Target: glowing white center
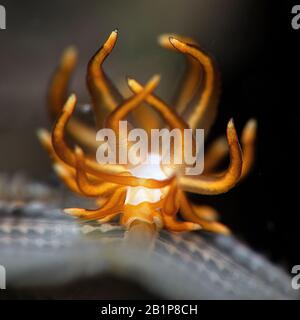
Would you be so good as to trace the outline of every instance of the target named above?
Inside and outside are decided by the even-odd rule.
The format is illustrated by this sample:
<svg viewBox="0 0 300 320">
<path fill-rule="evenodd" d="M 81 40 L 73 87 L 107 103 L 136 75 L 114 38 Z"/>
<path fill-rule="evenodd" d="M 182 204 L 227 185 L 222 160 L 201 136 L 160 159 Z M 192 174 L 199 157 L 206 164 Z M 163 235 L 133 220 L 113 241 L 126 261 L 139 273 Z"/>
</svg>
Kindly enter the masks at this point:
<svg viewBox="0 0 300 320">
<path fill-rule="evenodd" d="M 130 171 L 135 177 L 144 178 L 150 179 L 163 180 L 167 178 L 166 174 L 163 172 L 160 166 L 161 159 L 159 155 L 155 154 L 150 154 L 146 163 L 140 165 L 130 170 Z M 142 187 L 128 187 L 126 197 L 125 203 L 132 205 L 137 205 L 143 202 L 148 202 L 152 203 L 157 202 L 161 199 L 162 194 L 161 189 L 153 189 Z"/>
</svg>

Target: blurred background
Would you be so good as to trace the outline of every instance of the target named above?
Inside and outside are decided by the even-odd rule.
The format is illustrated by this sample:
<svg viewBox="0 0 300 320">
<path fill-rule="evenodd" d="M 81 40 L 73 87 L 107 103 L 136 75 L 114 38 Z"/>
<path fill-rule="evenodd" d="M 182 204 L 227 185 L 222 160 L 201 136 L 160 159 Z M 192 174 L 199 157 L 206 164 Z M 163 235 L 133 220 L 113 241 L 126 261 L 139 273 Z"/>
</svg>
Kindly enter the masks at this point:
<svg viewBox="0 0 300 320">
<path fill-rule="evenodd" d="M 300 262 L 297 246 L 299 242 L 299 209 L 295 209 L 297 195 L 293 196 L 289 178 L 294 177 L 298 162 L 296 156 L 290 154 L 295 143 L 285 138 L 284 133 L 288 132 L 290 136 L 297 136 L 298 115 L 294 113 L 295 103 L 288 107 L 283 90 L 289 78 L 283 75 L 288 70 L 287 63 L 292 63 L 293 57 L 286 59 L 286 55 L 293 51 L 296 58 L 297 52 L 286 45 L 287 33 L 290 37 L 289 8 L 287 4 L 279 6 L 275 1 L 227 0 L 183 0 L 79 1 L 9 1 L 1 0 L 7 11 L 7 30 L 0 30 L 0 147 L 0 172 L 24 172 L 36 179 L 46 179 L 51 173 L 50 160 L 38 143 L 35 133 L 37 128 L 50 125 L 46 108 L 46 93 L 48 82 L 64 48 L 72 44 L 78 47 L 80 55 L 79 63 L 73 83 L 73 90 L 78 94 L 80 103 L 90 102 L 85 85 L 85 68 L 90 57 L 101 45 L 112 30 L 119 28 L 119 42 L 105 65 L 106 71 L 119 87 L 125 86 L 125 76 L 130 75 L 143 82 L 156 72 L 163 76 L 157 93 L 170 102 L 184 69 L 183 56 L 161 49 L 157 44 L 157 36 L 162 33 L 176 33 L 193 37 L 213 56 L 220 70 L 222 82 L 222 93 L 217 121 L 212 130 L 211 139 L 224 132 L 229 118 L 233 116 L 239 132 L 250 117 L 257 117 L 259 127 L 257 161 L 252 174 L 246 181 L 227 194 L 215 197 L 202 197 L 201 201 L 212 204 L 221 212 L 222 220 L 232 228 L 234 233 L 257 250 L 266 254 L 274 261 L 289 267 Z M 287 203 L 285 197 L 290 196 Z"/>
</svg>

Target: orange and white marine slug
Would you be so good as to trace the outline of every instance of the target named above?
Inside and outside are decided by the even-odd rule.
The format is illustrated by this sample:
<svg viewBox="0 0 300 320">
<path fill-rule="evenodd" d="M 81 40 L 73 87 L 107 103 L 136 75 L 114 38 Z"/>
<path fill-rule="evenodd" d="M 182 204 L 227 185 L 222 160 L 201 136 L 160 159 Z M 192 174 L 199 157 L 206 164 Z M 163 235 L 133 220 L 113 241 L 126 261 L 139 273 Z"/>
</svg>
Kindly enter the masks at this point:
<svg viewBox="0 0 300 320">
<path fill-rule="evenodd" d="M 226 137 L 221 137 L 211 144 L 205 154 L 204 173 L 197 176 L 188 176 L 183 174 L 182 166 L 174 166 L 167 172 L 160 163 L 150 169 L 142 163 L 138 168 L 117 164 L 99 164 L 95 159 L 95 153 L 98 146 L 96 139 L 96 131 L 73 115 L 77 97 L 73 94 L 68 97 L 68 84 L 77 60 L 77 51 L 71 46 L 64 53 L 50 84 L 48 102 L 50 114 L 56 119 L 51 135 L 45 128 L 38 131 L 38 137 L 51 156 L 56 173 L 70 189 L 81 196 L 94 198 L 99 208 L 95 209 L 71 208 L 63 210 L 68 214 L 88 220 L 95 220 L 102 224 L 118 217 L 121 225 L 128 229 L 136 222 L 142 222 L 151 225 L 157 230 L 164 228 L 176 232 L 202 229 L 213 232 L 228 234 L 230 229 L 216 221 L 217 215 L 213 208 L 203 205 L 192 204 L 187 197 L 187 192 L 208 195 L 214 195 L 227 192 L 249 173 L 254 159 L 254 147 L 256 135 L 256 120 L 250 119 L 242 131 L 242 151 L 239 143 L 233 120 L 227 123 Z M 127 82 L 133 95 L 127 99 L 123 98 L 104 73 L 102 65 L 115 46 L 119 33 L 115 30 L 110 35 L 103 45 L 89 61 L 87 69 L 87 85 L 91 96 L 97 130 L 104 127 L 112 129 L 117 135 L 121 134 L 118 129 L 119 121 L 129 117 L 132 125 L 149 130 L 162 127 L 185 129 L 203 128 L 207 134 L 216 116 L 219 92 L 219 78 L 215 65 L 210 57 L 202 51 L 194 40 L 176 35 L 163 35 L 159 37 L 159 43 L 164 48 L 181 53 L 185 56 L 187 68 L 173 108 L 153 93 L 159 81 L 159 76 L 154 76 L 145 86 L 131 78 Z M 223 172 L 217 172 L 218 166 L 229 152 L 230 164 Z M 75 148 L 70 147 L 65 138 L 66 133 L 76 144 Z M 161 155 L 150 155 L 150 157 L 158 157 Z"/>
</svg>

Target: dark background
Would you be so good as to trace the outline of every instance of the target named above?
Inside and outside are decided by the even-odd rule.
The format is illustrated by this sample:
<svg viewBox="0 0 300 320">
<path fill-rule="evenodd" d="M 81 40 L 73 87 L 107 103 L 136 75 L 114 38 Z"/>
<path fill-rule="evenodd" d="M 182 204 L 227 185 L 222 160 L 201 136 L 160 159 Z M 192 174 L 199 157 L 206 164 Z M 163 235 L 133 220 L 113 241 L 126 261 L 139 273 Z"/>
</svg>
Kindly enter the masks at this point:
<svg viewBox="0 0 300 320">
<path fill-rule="evenodd" d="M 125 75 L 131 75 L 144 82 L 154 73 L 162 73 L 162 79 L 158 93 L 169 101 L 183 70 L 183 61 L 180 56 L 160 49 L 156 43 L 156 38 L 160 33 L 171 32 L 192 36 L 215 58 L 222 75 L 222 93 L 217 121 L 213 128 L 211 138 L 224 132 L 229 118 L 233 116 L 239 132 L 249 117 L 257 118 L 259 127 L 256 165 L 250 177 L 236 188 L 225 195 L 214 197 L 203 197 L 203 202 L 211 203 L 221 212 L 222 220 L 232 228 L 234 233 L 256 249 L 268 255 L 272 260 L 290 267 L 295 264 L 300 264 L 299 236 L 300 216 L 298 201 L 299 179 L 299 157 L 298 153 L 299 139 L 298 83 L 300 48 L 300 30 L 296 31 L 291 28 L 291 10 L 293 3 L 286 1 L 216 0 L 160 1 L 156 0 L 148 1 L 4 1 L 0 4 L 7 6 L 7 30 L 0 32 L 0 147 L 0 172 L 25 172 L 37 179 L 47 179 L 51 171 L 50 162 L 37 142 L 35 131 L 38 127 L 49 126 L 46 110 L 46 89 L 49 78 L 58 61 L 61 51 L 70 44 L 75 44 L 80 49 L 80 61 L 74 81 L 74 88 L 81 102 L 88 101 L 84 76 L 86 62 L 112 30 L 118 27 L 120 32 L 118 44 L 105 66 L 107 71 L 121 88 L 125 85 Z"/>
</svg>

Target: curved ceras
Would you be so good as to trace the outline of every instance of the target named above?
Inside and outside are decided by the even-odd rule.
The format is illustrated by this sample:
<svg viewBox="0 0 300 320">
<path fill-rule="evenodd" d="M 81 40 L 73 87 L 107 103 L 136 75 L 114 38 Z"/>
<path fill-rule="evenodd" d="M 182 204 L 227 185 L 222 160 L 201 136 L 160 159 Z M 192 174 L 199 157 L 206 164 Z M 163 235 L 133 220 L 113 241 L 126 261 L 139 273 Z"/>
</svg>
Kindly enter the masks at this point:
<svg viewBox="0 0 300 320">
<path fill-rule="evenodd" d="M 162 180 L 135 177 L 126 166 L 114 165 L 99 165 L 91 156 L 86 156 L 80 147 L 71 148 L 65 141 L 65 132 L 70 133 L 76 143 L 81 144 L 87 150 L 95 150 L 95 129 L 88 127 L 80 121 L 72 117 L 76 102 L 76 95 L 71 95 L 65 103 L 69 79 L 74 67 L 74 49 L 69 49 L 64 53 L 60 66 L 52 79 L 49 92 L 49 106 L 52 116 L 58 116 L 51 135 L 45 130 L 39 130 L 39 138 L 51 156 L 57 173 L 70 189 L 83 196 L 97 198 L 96 203 L 101 204 L 99 209 L 89 210 L 78 208 L 65 209 L 66 213 L 86 219 L 106 222 L 120 215 L 120 223 L 128 229 L 136 221 L 142 221 L 150 225 L 154 225 L 156 229 L 165 228 L 171 231 L 187 231 L 199 229 L 228 234 L 229 230 L 223 225 L 215 221 L 216 211 L 209 207 L 190 204 L 185 191 L 203 194 L 218 194 L 226 192 L 236 185 L 240 178 L 248 174 L 254 158 L 254 144 L 256 133 L 256 122 L 252 119 L 246 126 L 242 135 L 244 158 L 243 160 L 233 120 L 228 121 L 226 139 L 221 138 L 209 148 L 205 160 L 205 171 L 213 174 L 193 177 L 184 176 L 181 170 L 173 170 L 172 175 Z M 115 30 L 88 63 L 87 81 L 96 117 L 97 128 L 101 127 L 105 120 L 105 127 L 110 128 L 118 134 L 119 122 L 131 113 L 136 112 L 136 120 L 140 118 L 139 107 L 144 101 L 156 111 L 149 121 L 154 128 L 164 122 L 168 127 L 183 130 L 190 127 L 195 130 L 199 124 L 208 130 L 215 116 L 219 89 L 216 69 L 210 58 L 200 50 L 194 40 L 174 35 L 164 35 L 159 38 L 160 44 L 164 47 L 184 54 L 188 65 L 185 80 L 177 97 L 176 111 L 153 93 L 159 81 L 159 77 L 155 76 L 144 86 L 133 79 L 128 79 L 128 84 L 133 94 L 128 100 L 120 100 L 119 94 L 109 81 L 102 68 L 102 64 L 115 46 L 118 34 Z M 144 201 L 136 204 L 126 202 L 129 188 L 142 187 L 148 192 L 161 189 L 161 198 L 155 202 Z M 200 78 L 204 78 L 204 85 L 193 111 L 188 113 L 188 105 L 197 93 Z M 217 174 L 216 168 L 229 151 L 230 163 L 226 170 Z M 186 221 L 179 221 L 176 217 L 178 212 Z M 182 117 L 187 114 L 186 120 Z M 89 140 L 93 135 L 93 141 Z M 160 119 L 156 118 L 159 113 Z"/>
</svg>

